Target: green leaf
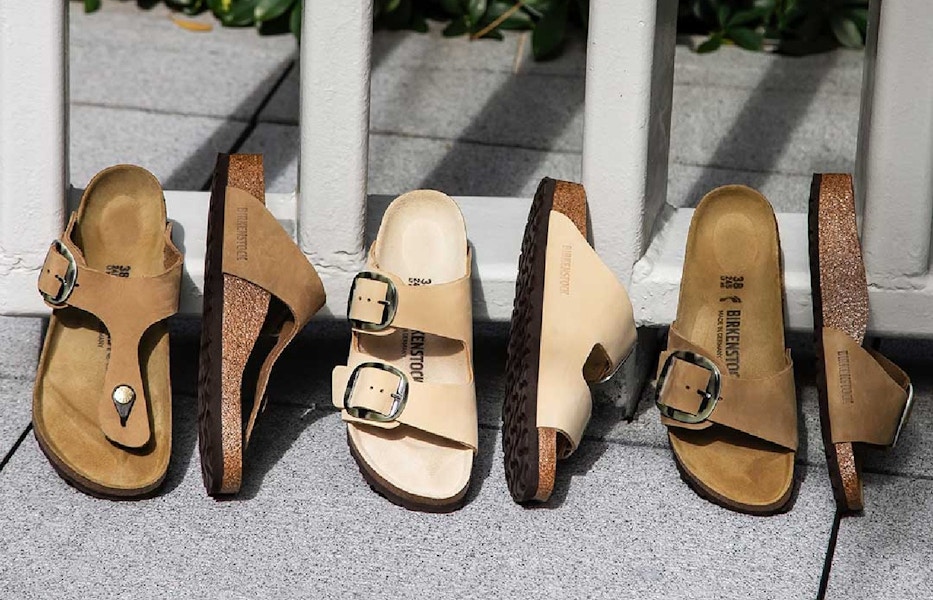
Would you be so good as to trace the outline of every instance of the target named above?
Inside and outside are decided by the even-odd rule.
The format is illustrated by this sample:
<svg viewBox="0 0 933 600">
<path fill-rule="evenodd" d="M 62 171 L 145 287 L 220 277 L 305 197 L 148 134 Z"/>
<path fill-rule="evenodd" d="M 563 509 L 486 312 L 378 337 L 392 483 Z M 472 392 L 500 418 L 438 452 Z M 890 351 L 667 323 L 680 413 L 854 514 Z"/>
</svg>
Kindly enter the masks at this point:
<svg viewBox="0 0 933 600">
<path fill-rule="evenodd" d="M 443 31 L 443 35 L 446 37 L 456 37 L 468 33 L 469 29 L 466 16 L 465 15 L 451 21 Z"/>
<path fill-rule="evenodd" d="M 390 13 L 396 10 L 400 4 L 401 0 L 387 0 L 383 8 L 383 12 Z"/>
<path fill-rule="evenodd" d="M 497 29 L 502 30 L 522 30 L 531 29 L 534 24 L 529 14 L 522 10 L 518 10 L 500 23 Z M 512 0 L 495 0 L 489 4 L 481 25 L 486 26 L 499 18 L 513 7 L 516 1 Z"/>
<path fill-rule="evenodd" d="M 737 12 L 731 16 L 727 25 L 730 27 L 749 24 L 752 23 L 762 24 L 769 11 L 766 9 L 751 9 Z"/>
<path fill-rule="evenodd" d="M 852 8 L 844 11 L 844 15 L 854 22 L 864 37 L 867 30 L 868 17 L 868 13 L 867 9 L 861 8 Z"/>
<path fill-rule="evenodd" d="M 731 12 L 730 7 L 726 4 L 722 4 L 718 7 L 717 14 L 717 19 L 719 24 L 723 29 L 727 26 Z"/>
<path fill-rule="evenodd" d="M 477 29 L 487 8 L 487 0 L 469 0 L 468 7 L 468 17 L 472 29 Z"/>
<path fill-rule="evenodd" d="M 532 34 L 532 48 L 535 58 L 539 60 L 551 57 L 557 53 L 562 46 L 566 32 L 568 8 L 568 2 L 565 0 L 560 2 L 537 23 Z"/>
<path fill-rule="evenodd" d="M 760 34 L 750 28 L 742 27 L 734 27 L 727 30 L 727 36 L 739 46 L 746 49 L 756 51 L 761 51 L 763 39 Z"/>
<path fill-rule="evenodd" d="M 296 0 L 258 0 L 254 9 L 253 14 L 255 21 L 260 22 L 268 21 L 276 18 L 280 16 L 290 9 Z"/>
<path fill-rule="evenodd" d="M 254 20 L 254 11 L 256 6 L 257 0 L 223 0 L 219 3 L 221 7 L 221 13 L 218 15 L 223 25 L 233 27 L 247 26 L 253 24 Z"/>
<path fill-rule="evenodd" d="M 862 48 L 864 44 L 863 38 L 856 23 L 852 20 L 838 15 L 834 15 L 831 20 L 831 27 L 834 35 L 841 45 L 851 48 Z"/>
<path fill-rule="evenodd" d="M 84 0 L 84 9 L 86 13 L 91 13 L 97 11 L 101 6 L 101 0 Z"/>
<path fill-rule="evenodd" d="M 708 39 L 697 47 L 697 53 L 703 54 L 712 52 L 720 48 L 723 41 L 722 33 L 715 33 Z"/>
<path fill-rule="evenodd" d="M 301 35 L 302 14 L 303 6 L 303 0 L 299 0 L 293 5 L 289 19 L 289 28 L 293 35 L 300 41 Z"/>
</svg>

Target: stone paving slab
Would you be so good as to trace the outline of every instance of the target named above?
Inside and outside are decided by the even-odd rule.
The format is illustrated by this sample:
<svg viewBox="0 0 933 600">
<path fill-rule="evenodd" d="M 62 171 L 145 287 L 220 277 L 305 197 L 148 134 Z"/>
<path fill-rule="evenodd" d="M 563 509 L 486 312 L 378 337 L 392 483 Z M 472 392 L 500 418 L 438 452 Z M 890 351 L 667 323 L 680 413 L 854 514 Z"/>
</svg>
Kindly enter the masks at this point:
<svg viewBox="0 0 933 600">
<path fill-rule="evenodd" d="M 260 36 L 254 32 L 220 27 L 209 14 L 199 19 L 214 24 L 214 29 L 206 34 L 187 31 L 174 24 L 166 7 L 160 4 L 150 10 L 140 10 L 134 2 L 118 2 L 107 0 L 99 12 L 85 15 L 81 3 L 70 2 L 70 94 L 72 103 L 139 108 L 160 112 L 248 120 L 258 108 L 263 98 L 296 56 L 297 44 L 290 35 Z"/>
<path fill-rule="evenodd" d="M 43 330 L 43 320 L 36 318 L 31 318 L 0 316 L 0 379 L 29 379 L 33 377 L 41 348 L 41 338 Z"/>
<path fill-rule="evenodd" d="M 852 598 L 871 598 L 875 600 L 899 600 L 909 598 L 933 598 L 933 564 L 930 559 L 933 536 L 931 525 L 933 518 L 933 482 L 929 479 L 918 479 L 871 474 L 866 474 L 864 480 L 865 510 L 863 515 L 844 518 L 840 524 L 834 559 L 826 596 L 827 600 L 836 600 Z"/>
<path fill-rule="evenodd" d="M 211 118 L 163 114 L 131 109 L 121 109 L 74 105 L 71 108 L 70 161 L 71 183 L 77 187 L 83 188 L 95 174 L 104 168 L 121 163 L 137 164 L 153 172 L 160 180 L 165 190 L 198 190 L 210 179 L 218 152 L 226 152 L 245 128 L 245 123 Z"/>
<path fill-rule="evenodd" d="M 17 441 L 29 425 L 31 421 L 31 412 L 33 385 L 33 379 L 16 379 L 0 378 L 0 462 L 13 449 Z"/>
<path fill-rule="evenodd" d="M 530 511 L 512 504 L 503 479 L 498 434 L 483 428 L 473 486 L 466 508 L 449 516 L 414 513 L 393 506 L 367 488 L 347 451 L 338 414 L 295 407 L 271 406 L 261 421 L 247 459 L 246 486 L 239 500 L 218 502 L 203 496 L 195 441 L 193 397 L 176 396 L 175 442 L 171 470 L 162 495 L 138 502 L 110 502 L 89 498 L 62 483 L 30 437 L 0 474 L 0 511 L 9 517 L 0 532 L 0 595 L 15 598 L 104 597 L 333 597 L 454 598 L 474 596 L 557 598 L 593 596 L 625 598 L 813 598 L 817 587 L 832 520 L 832 505 L 822 473 L 812 471 L 792 513 L 767 519 L 739 515 L 708 504 L 691 492 L 667 466 L 669 457 L 660 450 L 586 442 L 560 472 L 557 494 L 551 507 Z"/>
<path fill-rule="evenodd" d="M 841 50 L 801 57 L 788 57 L 780 54 L 750 52 L 734 47 L 724 47 L 712 54 L 698 54 L 685 45 L 679 45 L 676 49 L 674 81 L 676 85 L 709 87 L 714 88 L 739 88 L 784 91 L 820 91 L 844 95 L 860 95 L 864 58 L 862 51 Z"/>
</svg>

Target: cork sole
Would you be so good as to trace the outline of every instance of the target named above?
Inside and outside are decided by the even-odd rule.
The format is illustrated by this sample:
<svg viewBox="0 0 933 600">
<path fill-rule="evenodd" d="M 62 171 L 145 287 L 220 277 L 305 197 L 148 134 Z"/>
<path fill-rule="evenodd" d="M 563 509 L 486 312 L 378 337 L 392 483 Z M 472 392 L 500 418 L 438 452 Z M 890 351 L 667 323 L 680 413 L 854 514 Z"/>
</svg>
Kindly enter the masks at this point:
<svg viewBox="0 0 933 600">
<path fill-rule="evenodd" d="M 269 293 L 254 284 L 223 272 L 222 256 L 224 243 L 235 243 L 235 240 L 224 240 L 225 193 L 228 185 L 248 191 L 264 203 L 263 179 L 261 158 L 238 155 L 231 156 L 221 155 L 215 170 L 209 208 L 198 393 L 199 446 L 204 486 L 210 495 L 232 494 L 239 491 L 242 481 L 244 441 L 242 398 L 246 394 L 244 373 L 267 316 L 271 297 Z"/>
<path fill-rule="evenodd" d="M 583 236 L 587 236 L 585 195 L 572 193 L 552 179 L 545 178 L 539 186 L 532 203 L 522 243 L 510 329 L 506 373 L 506 391 L 503 408 L 503 445 L 506 478 L 511 495 L 516 502 L 546 501 L 553 491 L 557 460 L 565 451 L 566 440 L 554 428 L 536 427 L 540 349 L 545 283 L 545 263 L 550 211 L 557 210 L 572 220 Z"/>
<path fill-rule="evenodd" d="M 814 174 L 809 202 L 808 229 L 812 299 L 814 322 L 814 333 L 817 355 L 817 384 L 819 399 L 821 430 L 834 497 L 840 510 L 846 512 L 862 510 L 863 504 L 861 479 L 852 443 L 833 443 L 830 428 L 828 398 L 822 332 L 824 326 L 842 330 L 859 343 L 863 342 L 868 320 L 868 291 L 857 228 L 851 175 Z M 847 200 L 842 203 L 821 202 L 821 189 L 825 186 L 834 186 L 834 193 L 844 195 Z M 861 299 L 854 304 L 865 309 L 855 308 L 851 301 L 854 297 Z M 843 272 L 851 276 L 842 279 L 837 275 Z"/>
</svg>

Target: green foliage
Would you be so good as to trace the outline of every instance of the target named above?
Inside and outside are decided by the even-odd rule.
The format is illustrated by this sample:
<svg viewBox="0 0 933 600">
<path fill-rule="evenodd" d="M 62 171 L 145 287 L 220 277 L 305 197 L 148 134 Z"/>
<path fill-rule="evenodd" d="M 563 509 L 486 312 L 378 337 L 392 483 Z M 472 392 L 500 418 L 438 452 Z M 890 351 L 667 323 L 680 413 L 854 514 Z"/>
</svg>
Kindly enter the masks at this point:
<svg viewBox="0 0 933 600">
<path fill-rule="evenodd" d="M 864 45 L 868 0 L 680 0 L 678 31 L 709 36 L 698 48 L 698 52 L 712 52 L 728 42 L 749 50 L 761 50 L 765 43 L 777 42 L 780 51 L 791 54 L 802 54 L 823 51 L 840 46 L 859 48 Z M 473 39 L 486 38 L 501 39 L 503 30 L 531 30 L 534 58 L 547 59 L 560 53 L 569 30 L 574 27 L 586 30 L 590 0 L 373 0 L 375 27 L 427 32 L 429 19 L 447 23 L 443 32 L 446 37 L 468 35 Z M 210 10 L 224 26 L 256 26 L 264 33 L 291 31 L 296 36 L 300 35 L 302 0 L 162 0 L 171 7 L 187 14 L 195 14 Z M 101 0 L 83 0 L 86 12 L 92 12 L 100 8 Z M 148 6 L 160 0 L 135 0 L 142 6 Z M 341 1 L 331 0 L 335 10 L 340 10 Z"/>
<path fill-rule="evenodd" d="M 727 41 L 750 50 L 760 50 L 766 40 L 777 41 L 780 51 L 790 54 L 805 54 L 823 51 L 839 46 L 863 48 L 866 30 L 868 0 L 682 0 L 680 7 L 681 25 L 699 25 L 698 30 L 709 34 L 709 38 L 698 47 L 698 53 L 714 51 Z"/>
</svg>

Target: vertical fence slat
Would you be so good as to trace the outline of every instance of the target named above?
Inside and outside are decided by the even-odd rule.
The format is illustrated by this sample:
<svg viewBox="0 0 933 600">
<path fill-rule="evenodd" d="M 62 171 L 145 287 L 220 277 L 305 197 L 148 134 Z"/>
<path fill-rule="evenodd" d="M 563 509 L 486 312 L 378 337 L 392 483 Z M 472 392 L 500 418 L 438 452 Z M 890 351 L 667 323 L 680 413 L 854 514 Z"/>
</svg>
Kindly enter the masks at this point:
<svg viewBox="0 0 933 600">
<path fill-rule="evenodd" d="M 373 2 L 369 0 L 345 2 L 337 9 L 331 0 L 305 0 L 300 67 L 301 88 L 299 197 L 298 206 L 298 240 L 303 250 L 321 270 L 354 271 L 363 259 L 368 159 L 368 146 Z"/>
</svg>

